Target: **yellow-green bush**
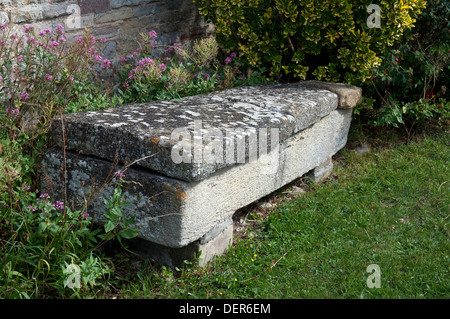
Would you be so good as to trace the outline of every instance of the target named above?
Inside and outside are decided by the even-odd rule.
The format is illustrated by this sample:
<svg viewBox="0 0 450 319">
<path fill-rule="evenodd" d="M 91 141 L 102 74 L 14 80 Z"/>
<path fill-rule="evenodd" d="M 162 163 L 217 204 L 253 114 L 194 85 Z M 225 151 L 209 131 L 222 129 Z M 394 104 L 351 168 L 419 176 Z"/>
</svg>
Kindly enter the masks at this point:
<svg viewBox="0 0 450 319">
<path fill-rule="evenodd" d="M 344 81 L 350 83 L 361 83 L 370 78 L 372 69 L 380 62 L 380 54 L 385 47 L 393 45 L 400 37 L 404 31 L 412 27 L 416 17 L 425 6 L 424 0 L 306 0 L 195 0 L 199 5 L 199 10 L 203 17 L 215 24 L 217 41 L 227 50 L 238 50 L 251 66 L 263 66 L 270 72 L 270 76 L 280 79 L 303 79 L 310 78 L 332 81 Z M 378 5 L 381 10 L 381 28 L 368 28 L 367 21 L 372 12 L 366 12 L 371 3 Z"/>
</svg>

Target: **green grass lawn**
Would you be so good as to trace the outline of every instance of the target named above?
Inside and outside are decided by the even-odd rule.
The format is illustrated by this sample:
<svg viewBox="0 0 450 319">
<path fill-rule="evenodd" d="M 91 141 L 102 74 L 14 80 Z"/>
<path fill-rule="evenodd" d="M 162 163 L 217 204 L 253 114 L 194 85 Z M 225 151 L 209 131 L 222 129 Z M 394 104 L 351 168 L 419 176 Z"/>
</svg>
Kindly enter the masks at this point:
<svg viewBox="0 0 450 319">
<path fill-rule="evenodd" d="M 247 227 L 242 238 L 236 240 L 229 252 L 203 268 L 188 265 L 177 277 L 170 271 L 141 261 L 133 271 L 127 268 L 120 280 L 116 279 L 114 294 L 122 298 L 350 298 L 449 298 L 449 237 L 450 171 L 449 162 L 450 154 L 448 129 L 442 128 L 437 132 L 422 134 L 408 143 L 402 143 L 385 133 L 374 136 L 361 135 L 359 131 L 352 130 L 347 147 L 335 156 L 335 172 L 326 182 L 316 185 L 305 184 L 300 180 L 267 199 L 279 202 L 267 215 L 256 209 L 247 211 L 247 219 L 253 226 Z M 380 288 L 368 288 L 367 280 L 370 275 L 366 270 L 371 263 L 380 266 Z M 372 151 L 360 155 L 354 149 L 361 140 L 369 141 Z M 288 193 L 289 189 L 296 186 L 305 188 L 307 192 L 294 195 Z"/>
</svg>

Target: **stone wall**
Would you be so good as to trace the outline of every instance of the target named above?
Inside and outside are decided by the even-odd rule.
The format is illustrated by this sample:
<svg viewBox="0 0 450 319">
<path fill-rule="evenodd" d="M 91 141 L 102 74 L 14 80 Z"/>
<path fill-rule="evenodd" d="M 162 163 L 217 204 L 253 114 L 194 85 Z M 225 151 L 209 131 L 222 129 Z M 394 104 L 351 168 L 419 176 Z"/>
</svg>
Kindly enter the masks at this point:
<svg viewBox="0 0 450 319">
<path fill-rule="evenodd" d="M 211 26 L 204 23 L 197 10 L 196 6 L 192 0 L 0 0 L 0 24 L 7 23 L 12 23 L 19 26 L 34 25 L 36 29 L 53 28 L 60 24 L 64 26 L 69 42 L 81 34 L 88 27 L 96 38 L 103 38 L 107 39 L 104 57 L 112 60 L 131 54 L 138 48 L 139 33 L 154 30 L 158 33 L 158 43 L 168 45 L 178 42 L 185 42 L 210 35 L 213 31 Z"/>
</svg>

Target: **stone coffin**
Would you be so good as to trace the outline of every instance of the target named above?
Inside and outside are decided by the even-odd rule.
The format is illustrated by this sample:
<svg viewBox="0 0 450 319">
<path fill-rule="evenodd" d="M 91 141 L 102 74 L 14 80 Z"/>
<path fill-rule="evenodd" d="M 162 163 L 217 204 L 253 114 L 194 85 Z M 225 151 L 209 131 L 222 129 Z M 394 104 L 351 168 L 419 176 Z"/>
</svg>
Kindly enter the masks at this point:
<svg viewBox="0 0 450 319">
<path fill-rule="evenodd" d="M 201 265 L 227 250 L 232 238 L 232 216 L 235 211 L 267 195 L 309 172 L 318 180 L 328 175 L 332 169 L 331 157 L 346 144 L 353 109 L 361 100 L 361 89 L 352 86 L 311 81 L 292 84 L 273 84 L 238 88 L 176 100 L 122 106 L 100 111 L 92 111 L 68 115 L 54 122 L 52 134 L 58 146 L 45 153 L 42 191 L 49 193 L 55 198 L 62 198 L 62 167 L 65 172 L 67 198 L 77 205 L 89 199 L 93 189 L 98 189 L 113 171 L 124 170 L 125 178 L 124 194 L 130 204 L 123 209 L 127 214 L 136 216 L 133 226 L 139 229 L 139 252 L 173 267 L 201 252 Z M 104 222 L 105 205 L 103 199 L 112 197 L 113 187 L 109 185 L 89 203 L 89 212 L 99 224 Z"/>
</svg>

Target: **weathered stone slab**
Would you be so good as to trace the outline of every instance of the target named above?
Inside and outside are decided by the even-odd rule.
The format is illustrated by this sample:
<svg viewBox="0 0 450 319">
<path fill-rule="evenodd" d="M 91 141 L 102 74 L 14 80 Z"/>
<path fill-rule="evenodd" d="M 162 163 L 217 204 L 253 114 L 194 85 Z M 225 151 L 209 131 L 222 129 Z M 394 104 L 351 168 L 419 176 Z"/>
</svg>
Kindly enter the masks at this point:
<svg viewBox="0 0 450 319">
<path fill-rule="evenodd" d="M 312 80 L 304 81 L 303 84 L 312 87 L 316 87 L 316 88 L 328 90 L 335 93 L 339 95 L 339 108 L 354 108 L 362 102 L 362 88 L 347 84 L 341 83 L 334 83 Z"/>
<path fill-rule="evenodd" d="M 125 208 L 126 212 L 136 216 L 136 226 L 140 231 L 139 237 L 170 247 L 182 247 L 201 238 L 223 220 L 230 218 L 235 211 L 276 190 L 324 163 L 328 163 L 332 155 L 345 145 L 351 120 L 351 110 L 335 110 L 310 127 L 281 142 L 279 151 L 271 152 L 256 162 L 236 165 L 217 171 L 201 181 L 188 182 L 175 179 L 141 168 L 133 166 L 126 171 L 127 180 L 134 181 L 124 189 L 127 200 L 133 203 Z M 67 183 L 68 197 L 82 202 L 89 197 L 89 187 L 102 185 L 111 169 L 112 162 L 71 152 L 66 152 Z M 48 153 L 44 161 L 46 179 L 56 181 L 52 190 L 57 192 L 62 188 L 58 182 L 62 165 L 62 152 L 55 150 Z M 103 199 L 111 197 L 113 189 L 110 187 L 91 203 L 91 210 L 98 212 L 106 211 Z M 44 185 L 45 192 L 53 193 L 49 185 Z M 96 219 L 101 222 L 103 217 L 97 214 Z"/>
<path fill-rule="evenodd" d="M 298 83 L 286 85 L 277 84 L 238 88 L 210 94 L 185 98 L 180 101 L 156 101 L 151 103 L 124 106 L 104 111 L 79 113 L 66 116 L 64 127 L 56 120 L 52 133 L 58 143 L 66 136 L 66 153 L 61 152 L 61 146 L 47 152 L 43 162 L 42 191 L 49 193 L 55 198 L 61 198 L 63 158 L 65 158 L 67 198 L 72 199 L 75 206 L 90 202 L 89 211 L 98 223 L 104 222 L 105 200 L 113 195 L 113 185 L 105 188 L 95 197 L 92 190 L 100 188 L 111 173 L 127 165 L 124 193 L 130 205 L 123 208 L 126 214 L 136 216 L 134 225 L 139 231 L 140 247 L 157 260 L 176 267 L 183 258 L 188 259 L 202 251 L 203 263 L 226 250 L 230 243 L 232 235 L 231 218 L 235 211 L 267 195 L 307 173 L 315 180 L 323 179 L 331 173 L 333 165 L 330 158 L 346 144 L 353 109 L 339 102 L 355 92 L 336 90 L 338 94 Z M 244 137 L 244 162 L 236 153 L 231 157 L 219 151 L 231 146 L 232 150 Z M 264 151 L 258 150 L 256 160 L 251 160 L 253 146 L 270 146 Z M 188 156 L 176 148 L 190 145 Z M 195 162 L 196 152 L 200 152 L 200 160 Z M 120 162 L 117 167 L 112 167 L 116 159 Z M 177 155 L 185 161 L 177 161 Z M 179 134 L 183 137 L 180 145 Z"/>
<path fill-rule="evenodd" d="M 112 161 L 117 157 L 121 163 L 139 161 L 137 165 L 147 168 L 165 175 L 187 181 L 200 181 L 222 168 L 237 164 L 228 162 L 224 151 L 222 162 L 208 163 L 204 161 L 198 164 L 195 157 L 188 163 L 174 163 L 171 153 L 173 148 L 179 141 L 173 138 L 174 131 L 183 132 L 184 127 L 191 136 L 193 141 L 197 138 L 195 130 L 219 129 L 223 137 L 223 149 L 226 149 L 227 133 L 235 132 L 248 137 L 251 132 L 259 133 L 259 128 L 267 128 L 269 143 L 271 129 L 276 128 L 280 142 L 308 127 L 337 108 L 338 96 L 332 92 L 295 84 L 287 85 L 274 84 L 266 86 L 242 87 L 212 94 L 184 98 L 180 101 L 158 101 L 146 104 L 130 105 L 100 111 L 72 114 L 65 117 L 67 136 L 65 144 L 68 150 L 76 150 L 85 155 L 92 155 Z M 56 121 L 53 133 L 56 142 L 61 146 L 61 130 L 60 121 Z M 203 139 L 201 149 L 208 143 Z M 199 128 L 196 121 L 202 121 Z"/>
</svg>

